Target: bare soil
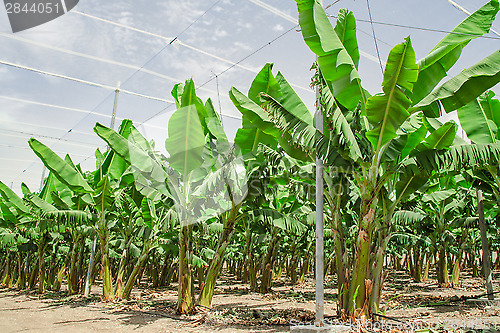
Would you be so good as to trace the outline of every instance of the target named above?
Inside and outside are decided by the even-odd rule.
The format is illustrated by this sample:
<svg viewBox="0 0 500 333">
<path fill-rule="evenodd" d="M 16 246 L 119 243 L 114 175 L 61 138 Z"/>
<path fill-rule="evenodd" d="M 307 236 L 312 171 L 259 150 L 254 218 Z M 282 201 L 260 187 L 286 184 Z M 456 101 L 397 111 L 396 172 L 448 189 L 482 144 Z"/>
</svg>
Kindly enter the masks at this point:
<svg viewBox="0 0 500 333">
<path fill-rule="evenodd" d="M 247 286 L 239 283 L 232 277 L 222 277 L 218 283 L 212 309 L 199 308 L 196 315 L 188 317 L 176 315 L 174 311 L 177 295 L 175 285 L 165 289 L 150 289 L 145 285 L 133 293 L 131 300 L 104 304 L 98 295 L 100 287 L 94 286 L 92 297 L 87 299 L 80 296 L 67 296 L 63 293 L 50 293 L 40 296 L 34 292 L 20 292 L 4 288 L 0 290 L 0 332 L 87 332 L 91 331 L 142 332 L 284 332 L 290 331 L 290 324 L 314 322 L 314 281 L 310 280 L 298 286 L 291 286 L 283 280 L 274 281 L 273 293 L 265 295 L 249 292 Z M 386 325 L 382 328 L 364 327 L 363 331 L 375 332 L 384 331 L 397 332 L 410 331 L 414 328 L 431 328 L 443 332 L 454 332 L 457 327 L 463 328 L 461 333 L 475 327 L 478 331 L 496 332 L 494 324 L 500 332 L 500 307 L 466 302 L 464 298 L 484 294 L 484 281 L 479 278 L 473 278 L 468 274 L 463 274 L 460 286 L 452 288 L 440 288 L 435 280 L 430 280 L 425 283 L 415 283 L 403 272 L 391 272 L 386 280 L 380 314 Z M 325 315 L 327 320 L 335 321 L 337 292 L 334 281 L 329 281 L 325 287 Z M 499 271 L 494 275 L 494 290 L 500 290 Z M 490 330 L 479 330 L 489 326 Z"/>
</svg>

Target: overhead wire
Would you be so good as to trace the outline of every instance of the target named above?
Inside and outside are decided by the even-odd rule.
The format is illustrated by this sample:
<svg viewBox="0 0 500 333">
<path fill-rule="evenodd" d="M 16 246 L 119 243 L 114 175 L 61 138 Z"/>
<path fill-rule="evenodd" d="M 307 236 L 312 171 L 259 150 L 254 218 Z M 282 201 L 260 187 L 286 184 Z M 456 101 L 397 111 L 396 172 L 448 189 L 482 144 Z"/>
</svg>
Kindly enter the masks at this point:
<svg viewBox="0 0 500 333">
<path fill-rule="evenodd" d="M 46 48 L 55 51 L 88 59 L 108 64 L 130 69 L 139 70 L 142 72 L 176 83 L 180 81 L 178 78 L 173 77 L 150 70 L 142 68 L 139 66 L 125 63 L 88 54 L 59 47 L 35 41 L 29 39 L 23 38 L 17 35 L 0 32 L 0 36 L 40 47 Z"/>
<path fill-rule="evenodd" d="M 32 128 L 37 127 L 41 128 L 45 128 L 54 130 L 67 131 L 67 129 L 66 128 L 51 126 L 44 125 L 40 124 L 36 124 L 24 122 L 16 121 L 9 119 L 2 119 L 1 122 L 4 123 L 20 124 L 27 127 Z M 76 133 L 84 135 L 93 136 L 95 134 L 77 130 L 72 130 L 73 133 Z"/>
<path fill-rule="evenodd" d="M 382 74 L 383 76 L 384 70 L 384 66 L 383 66 L 381 58 L 378 44 L 377 40 L 373 23 L 372 14 L 369 0 L 366 0 L 367 6 L 368 11 L 370 20 L 373 37 L 376 49 L 377 56 Z"/>
<path fill-rule="evenodd" d="M 198 89 L 203 87 L 225 73 L 233 68 L 239 64 L 273 43 L 298 27 L 298 25 L 296 25 L 284 32 L 269 42 L 263 45 L 246 56 L 237 62 L 228 67 L 220 73 L 215 75 L 211 78 L 202 84 L 196 87 Z M 162 114 L 172 106 L 168 106 L 155 114 L 154 114 L 143 122 L 144 123 Z M 225 116 L 230 117 L 236 119 L 241 120 L 242 118 L 234 116 Z"/>
<path fill-rule="evenodd" d="M 89 18 L 104 22 L 113 25 L 126 29 L 141 33 L 147 35 L 153 36 L 171 42 L 175 37 L 169 37 L 154 33 L 141 29 L 126 25 L 106 19 L 94 15 L 74 10 L 70 12 L 73 13 L 85 16 Z M 227 63 L 233 63 L 232 61 L 216 55 L 196 47 L 183 42 L 177 38 L 172 44 L 179 45 L 190 49 L 197 52 Z M 240 68 L 253 72 L 257 72 L 256 70 L 242 65 L 239 65 Z"/>
<path fill-rule="evenodd" d="M 8 132 L 13 134 L 5 134 L 0 133 L 0 135 L 11 136 L 24 137 L 28 136 L 29 137 L 41 137 L 50 140 L 55 140 L 62 141 L 63 143 L 81 146 L 93 147 L 97 146 L 95 144 L 91 144 L 87 142 L 78 141 L 78 140 L 65 139 L 61 139 L 57 137 L 46 135 L 40 134 L 21 131 L 18 131 L 0 128 L 0 132 Z"/>
<path fill-rule="evenodd" d="M 479 38 L 487 39 L 500 40 L 500 37 L 496 37 L 484 35 L 477 35 L 451 31 L 438 29 L 418 27 L 419 26 L 413 26 L 393 23 L 373 21 L 373 25 L 379 25 L 395 27 L 423 31 L 435 32 L 440 33 L 453 34 L 467 36 L 473 36 Z M 370 23 L 372 21 L 362 19 L 356 19 L 357 22 Z M 328 17 L 337 18 L 337 16 L 332 15 L 328 15 Z"/>
<path fill-rule="evenodd" d="M 166 40 L 173 44 L 179 45 L 215 59 L 254 73 L 258 73 L 259 70 L 245 66 L 240 63 L 221 57 L 209 52 L 183 42 L 177 37 L 172 38 L 163 36 L 159 34 L 149 32 L 145 30 L 136 28 L 119 23 L 93 15 L 77 11 L 71 11 L 76 14 L 83 15 L 90 18 L 127 29 Z M 292 83 L 290 84 L 294 87 L 303 90 L 303 91 L 312 92 L 311 89 Z M 297 20 L 292 21 L 297 25 Z"/>
<path fill-rule="evenodd" d="M 155 55 L 140 67 L 136 67 L 136 71 L 125 80 L 127 81 L 133 77 L 136 73 L 140 71 L 151 74 L 161 77 L 167 78 L 172 80 L 171 77 L 148 70 L 143 68 L 148 64 L 169 45 L 173 44 L 171 43 L 178 37 L 175 37 L 172 41 Z M 64 49 L 60 48 L 55 48 L 45 44 L 41 43 L 33 42 L 33 44 L 39 45 L 53 49 L 71 54 L 78 55 L 90 58 L 96 60 L 107 61 L 111 63 L 120 65 L 125 66 L 126 64 L 121 63 L 113 61 L 109 61 L 105 59 L 101 59 L 97 57 L 87 55 L 82 53 Z M 59 142 L 60 141 L 85 119 L 92 114 L 96 114 L 95 110 L 106 101 L 109 96 L 108 96 L 100 102 L 93 110 L 87 112 L 85 116 L 81 119 L 69 130 L 64 135 L 59 138 Z M 179 36 L 186 31 L 196 23 L 202 17 L 211 9 L 222 0 L 218 0 L 193 22 L 178 35 Z M 23 173 L 32 166 L 35 162 L 34 162 L 29 166 L 19 175 L 13 180 L 15 180 Z M 69 108 L 75 111 L 82 111 L 79 109 Z M 25 40 L 27 42 L 31 42 L 33 41 L 26 40 L 21 38 L 21 40 Z M 176 83 L 179 80 L 173 79 Z M 118 93 L 118 90 L 115 90 L 115 93 Z M 174 102 L 169 101 L 170 104 Z M 132 67 L 129 64 L 128 67 Z M 53 107 L 55 105 L 50 105 Z"/>
<path fill-rule="evenodd" d="M 125 81 L 121 84 L 125 84 L 131 79 L 139 72 L 144 70 L 144 68 L 160 55 L 162 52 L 170 46 L 184 33 L 203 17 L 213 8 L 219 3 L 223 0 L 218 0 L 193 21 L 183 30 L 178 34 L 159 51 L 157 52 L 139 68 L 133 73 L 125 79 Z"/>
<path fill-rule="evenodd" d="M 102 88 L 109 90 L 115 91 L 116 87 L 111 86 L 86 80 L 76 78 L 69 76 L 64 75 L 37 69 L 31 67 L 25 66 L 2 60 L 0 60 L 0 64 L 12 67 L 30 71 L 46 75 L 64 79 L 76 82 L 85 84 L 91 86 Z M 148 99 L 153 100 L 169 103 L 175 103 L 174 101 L 166 99 L 139 93 L 120 88 L 120 92 L 130 95 Z"/>
<path fill-rule="evenodd" d="M 70 111 L 78 112 L 80 113 L 91 114 L 103 117 L 110 119 L 112 117 L 111 115 L 99 113 L 91 110 L 81 109 L 69 107 L 46 103 L 34 101 L 26 99 L 17 98 L 8 96 L 0 95 L 0 99 L 4 99 L 13 101 L 18 102 L 37 105 L 42 106 Z M 162 127 L 151 124 L 146 124 L 146 126 L 160 129 L 164 129 Z M 68 132 L 74 132 L 73 128 L 69 130 L 60 128 L 54 128 L 64 130 Z M 125 118 L 116 117 L 117 120 L 122 120 Z M 82 131 L 77 131 L 80 133 L 87 133 Z M 41 125 L 31 124 L 34 126 L 39 126 Z M 45 125 L 41 127 L 46 127 Z"/>
<path fill-rule="evenodd" d="M 32 150 L 28 147 L 24 146 L 17 146 L 13 145 L 5 144 L 0 143 L 0 147 L 14 148 L 15 149 Z M 91 156 L 75 153 L 72 153 L 72 156 L 89 157 L 89 158 L 93 156 Z M 55 153 L 60 154 L 67 154 L 67 152 L 64 152 L 53 150 Z M 17 177 L 12 180 L 16 180 L 19 176 L 17 176 Z M 37 161 L 36 159 L 35 162 Z"/>
<path fill-rule="evenodd" d="M 289 21 L 298 25 L 298 21 L 294 18 L 285 13 L 277 8 L 270 5 L 259 0 L 248 0 L 248 1 L 257 5 L 264 9 L 281 17 Z M 371 61 L 375 62 L 379 62 L 378 58 L 362 50 L 359 50 L 360 55 Z M 371 34 L 360 29 L 356 29 L 361 32 L 375 38 L 380 41 L 389 46 L 391 46 L 390 44 L 382 41 Z M 325 7 L 325 11 L 330 8 L 342 0 L 337 0 Z M 313 91 L 310 89 L 306 89 L 310 92 Z"/>
</svg>

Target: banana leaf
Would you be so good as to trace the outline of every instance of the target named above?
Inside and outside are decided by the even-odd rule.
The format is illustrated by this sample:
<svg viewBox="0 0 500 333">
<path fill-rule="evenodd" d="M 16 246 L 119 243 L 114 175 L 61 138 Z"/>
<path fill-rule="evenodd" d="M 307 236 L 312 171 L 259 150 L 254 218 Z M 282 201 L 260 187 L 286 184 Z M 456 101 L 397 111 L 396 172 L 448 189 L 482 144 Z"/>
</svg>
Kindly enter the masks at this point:
<svg viewBox="0 0 500 333">
<path fill-rule="evenodd" d="M 486 4 L 469 16 L 456 27 L 437 44 L 426 57 L 422 59 L 418 62 L 419 70 L 419 76 L 412 93 L 408 94 L 414 105 L 420 101 L 433 90 L 442 79 L 446 77 L 448 71 L 457 61 L 461 55 L 463 48 L 472 40 L 488 33 L 499 9 L 499 4 L 497 0 L 493 0 Z"/>
<path fill-rule="evenodd" d="M 365 134 L 373 146 L 376 152 L 380 151 L 381 147 L 397 136 L 396 131 L 409 116 L 407 109 L 410 107 L 411 103 L 404 91 L 412 91 L 413 85 L 416 81 L 418 76 L 418 67 L 416 63 L 415 53 L 411 44 L 409 36 L 404 42 L 394 47 L 390 52 L 384 73 L 384 77 L 382 85 L 383 93 L 375 95 L 369 98 L 367 102 L 367 117 L 373 129 Z"/>
<path fill-rule="evenodd" d="M 411 110 L 422 110 L 429 117 L 439 117 L 443 111 L 447 113 L 457 110 L 471 102 L 482 94 L 487 90 L 500 82 L 500 49 L 493 53 L 472 66 L 464 70 L 459 74 L 443 84 L 428 95 Z"/>
<path fill-rule="evenodd" d="M 36 155 L 41 159 L 44 164 L 54 175 L 59 181 L 63 183 L 75 192 L 92 193 L 93 189 L 88 184 L 79 171 L 73 166 L 61 158 L 49 148 L 34 138 L 29 139 L 29 145 Z"/>
</svg>

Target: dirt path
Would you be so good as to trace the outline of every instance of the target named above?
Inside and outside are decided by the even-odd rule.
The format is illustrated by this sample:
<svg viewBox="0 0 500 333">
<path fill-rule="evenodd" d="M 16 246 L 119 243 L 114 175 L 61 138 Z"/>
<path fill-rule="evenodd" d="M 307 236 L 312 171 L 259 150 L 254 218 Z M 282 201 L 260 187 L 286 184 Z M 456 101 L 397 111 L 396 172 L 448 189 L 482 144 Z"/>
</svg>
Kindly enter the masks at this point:
<svg viewBox="0 0 500 333">
<path fill-rule="evenodd" d="M 155 290 L 144 287 L 133 292 L 131 301 L 105 304 L 100 302 L 98 285 L 93 291 L 95 295 L 90 300 L 79 296 L 66 297 L 64 293 L 50 294 L 40 297 L 35 293 L 20 293 L 14 290 L 0 289 L 0 333 L 21 332 L 133 332 L 216 332 L 220 333 L 241 332 L 289 332 L 289 322 L 312 322 L 314 318 L 314 284 L 311 279 L 299 286 L 289 286 L 286 281 L 274 281 L 273 293 L 265 295 L 249 292 L 247 286 L 240 283 L 232 277 L 223 277 L 218 281 L 211 312 L 200 308 L 198 314 L 189 318 L 176 316 L 174 312 L 177 295 L 175 284 L 166 289 Z M 464 275 L 460 286 L 453 288 L 439 288 L 435 280 L 431 280 L 426 283 L 414 283 L 404 272 L 391 272 L 385 284 L 380 313 L 392 318 L 392 323 L 399 322 L 413 323 L 418 322 L 430 323 L 435 327 L 443 324 L 473 327 L 477 324 L 486 323 L 496 324 L 500 330 L 500 307 L 465 303 L 460 298 L 484 293 L 484 280 Z M 325 287 L 325 315 L 330 318 L 335 315 L 337 291 L 333 281 L 328 281 Z M 496 272 L 494 280 L 494 290 L 500 290 L 500 272 Z"/>
<path fill-rule="evenodd" d="M 184 321 L 167 318 L 153 312 L 149 314 L 142 311 L 113 309 L 101 303 L 95 303 L 83 304 L 79 303 L 69 304 L 61 304 L 49 299 L 42 299 L 13 291 L 1 290 L 0 295 L 0 332 L 4 333 L 23 332 L 69 332 L 73 333 L 86 332 L 213 332 L 221 333 L 242 332 L 277 332 L 288 331 L 288 329 L 264 328 L 251 328 L 234 325 L 228 326 L 213 326 L 205 324 L 197 327 L 193 327 Z"/>
</svg>

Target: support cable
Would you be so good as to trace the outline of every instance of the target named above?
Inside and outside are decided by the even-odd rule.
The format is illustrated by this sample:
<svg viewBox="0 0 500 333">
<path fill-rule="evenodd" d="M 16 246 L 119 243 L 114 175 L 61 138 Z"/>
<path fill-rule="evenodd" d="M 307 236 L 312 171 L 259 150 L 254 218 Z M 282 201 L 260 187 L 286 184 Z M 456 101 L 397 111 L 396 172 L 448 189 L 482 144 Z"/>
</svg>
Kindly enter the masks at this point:
<svg viewBox="0 0 500 333">
<path fill-rule="evenodd" d="M 89 14 L 77 11 L 70 11 L 73 13 L 81 15 L 126 29 L 149 35 L 169 41 L 173 44 L 177 44 L 179 45 L 215 59 L 229 64 L 253 73 L 257 73 L 260 71 L 243 65 L 239 62 L 235 62 L 221 57 L 196 47 L 185 43 L 178 39 L 178 37 L 173 38 L 164 36 L 144 30 L 125 25 L 105 19 Z M 303 87 L 299 85 L 291 83 L 292 86 L 307 92 L 312 92 L 309 88 Z M 297 24 L 297 20 L 293 19 L 293 23 Z"/>
<path fill-rule="evenodd" d="M 139 70 L 150 75 L 164 79 L 175 83 L 179 82 L 179 79 L 147 69 L 143 69 L 139 66 L 99 57 L 84 53 L 66 49 L 35 41 L 20 37 L 17 35 L 0 32 L 0 36 L 12 39 L 36 46 L 45 48 L 59 52 L 88 59 L 108 64 L 130 69 Z"/>
<path fill-rule="evenodd" d="M 438 29 L 420 27 L 416 26 L 412 26 L 400 24 L 390 23 L 385 22 L 373 21 L 361 19 L 356 19 L 357 22 L 369 23 L 373 23 L 374 25 L 378 25 L 394 27 L 410 29 L 415 30 L 433 32 L 451 34 L 466 36 L 471 36 L 479 38 L 487 39 L 500 40 L 500 37 L 489 36 L 485 35 L 479 35 L 463 33 Z M 337 16 L 333 15 L 328 15 L 328 17 L 337 18 Z"/>
<path fill-rule="evenodd" d="M 371 26 L 372 31 L 375 45 L 377 54 L 377 56 L 380 66 L 382 74 L 383 76 L 384 74 L 384 70 L 381 58 L 377 40 L 373 23 L 372 15 L 370 5 L 369 0 L 366 0 Z"/>
<path fill-rule="evenodd" d="M 116 87 L 111 86 L 90 81 L 80 79 L 64 75 L 50 72 L 37 69 L 30 67 L 17 64 L 6 61 L 0 60 L 0 64 L 12 67 L 30 71 L 45 75 L 51 76 L 68 80 L 76 82 L 85 84 L 91 86 L 102 88 L 109 90 L 115 91 Z M 175 103 L 174 101 L 162 98 L 147 95 L 127 90 L 121 89 L 119 91 L 126 94 L 157 101 L 168 103 Z"/>
<path fill-rule="evenodd" d="M 270 45 L 290 32 L 296 29 L 299 25 L 296 25 L 284 32 L 269 42 L 260 47 L 237 62 L 228 67 L 220 73 L 215 75 L 204 83 L 198 86 L 197 89 L 201 88 L 214 80 L 223 74 L 235 67 L 242 62 L 259 52 L 266 47 Z M 152 119 L 157 117 L 170 109 L 173 105 L 169 105 L 158 112 L 154 114 L 139 124 L 144 124 Z M 236 119 L 241 120 L 242 118 L 240 117 L 225 115 L 227 117 Z"/>
</svg>

